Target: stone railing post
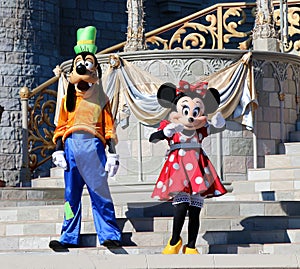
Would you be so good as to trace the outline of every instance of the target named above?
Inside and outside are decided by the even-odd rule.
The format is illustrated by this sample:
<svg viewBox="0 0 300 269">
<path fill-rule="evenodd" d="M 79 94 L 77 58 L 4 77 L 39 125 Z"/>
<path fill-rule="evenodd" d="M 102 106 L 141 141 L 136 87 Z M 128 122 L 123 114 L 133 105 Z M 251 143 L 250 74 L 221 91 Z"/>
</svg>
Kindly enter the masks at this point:
<svg viewBox="0 0 300 269">
<path fill-rule="evenodd" d="M 255 25 L 253 29 L 253 50 L 269 51 L 278 52 L 279 50 L 279 46 L 277 38 L 277 34 L 275 28 L 275 23 L 273 17 L 274 10 L 273 7 L 273 0 L 256 0 L 256 12 Z"/>
<path fill-rule="evenodd" d="M 29 89 L 26 87 L 22 87 L 19 93 L 20 95 L 21 100 L 22 118 L 22 164 L 20 174 L 20 185 L 24 187 L 31 186 L 31 175 L 29 167 L 29 163 L 28 144 L 28 101 L 30 93 Z"/>
<path fill-rule="evenodd" d="M 127 30 L 127 39 L 126 43 L 124 47 L 124 51 L 134 51 L 145 50 L 147 47 L 145 41 L 145 36 L 143 22 L 144 24 L 144 15 L 143 4 L 144 0 L 127 0 L 128 23 Z"/>
</svg>

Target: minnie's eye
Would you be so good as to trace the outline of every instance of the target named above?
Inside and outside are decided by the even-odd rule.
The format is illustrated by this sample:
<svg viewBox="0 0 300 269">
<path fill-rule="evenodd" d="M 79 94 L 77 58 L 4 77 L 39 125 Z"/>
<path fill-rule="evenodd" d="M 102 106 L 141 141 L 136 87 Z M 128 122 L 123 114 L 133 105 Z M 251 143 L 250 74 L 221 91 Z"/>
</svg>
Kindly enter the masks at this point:
<svg viewBox="0 0 300 269">
<path fill-rule="evenodd" d="M 182 110 L 182 114 L 185 116 L 187 116 L 189 114 L 190 108 L 188 106 L 184 106 Z"/>
<path fill-rule="evenodd" d="M 198 107 L 194 108 L 193 113 L 193 117 L 195 117 L 193 118 L 198 117 L 200 110 L 200 109 L 201 108 Z"/>
<path fill-rule="evenodd" d="M 94 65 L 90 60 L 89 62 L 88 60 L 84 62 L 84 66 L 85 65 L 87 69 L 91 69 L 95 66 Z"/>
</svg>

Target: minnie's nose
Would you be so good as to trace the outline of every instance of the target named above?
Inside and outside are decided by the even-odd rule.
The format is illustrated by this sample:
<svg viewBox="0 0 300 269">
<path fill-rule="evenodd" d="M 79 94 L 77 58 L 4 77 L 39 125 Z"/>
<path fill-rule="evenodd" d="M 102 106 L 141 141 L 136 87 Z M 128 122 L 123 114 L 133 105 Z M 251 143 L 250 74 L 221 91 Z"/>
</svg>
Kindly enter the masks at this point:
<svg viewBox="0 0 300 269">
<path fill-rule="evenodd" d="M 194 122 L 194 118 L 190 117 L 188 120 L 189 123 L 193 123 Z"/>
</svg>

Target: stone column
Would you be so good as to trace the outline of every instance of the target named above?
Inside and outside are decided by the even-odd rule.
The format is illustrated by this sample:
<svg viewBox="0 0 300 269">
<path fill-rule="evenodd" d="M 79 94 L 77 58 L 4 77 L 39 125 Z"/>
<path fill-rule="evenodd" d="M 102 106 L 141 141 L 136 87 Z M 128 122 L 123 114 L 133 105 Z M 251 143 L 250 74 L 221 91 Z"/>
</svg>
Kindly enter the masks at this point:
<svg viewBox="0 0 300 269">
<path fill-rule="evenodd" d="M 254 50 L 270 51 L 277 52 L 279 51 L 279 47 L 276 30 L 275 29 L 275 23 L 273 17 L 273 12 L 274 12 L 272 0 L 256 0 L 257 6 L 255 24 L 253 31 L 253 46 Z"/>
<path fill-rule="evenodd" d="M 148 47 L 146 47 L 144 31 L 144 25 L 143 27 L 144 19 L 143 0 L 127 0 L 128 23 L 127 32 L 127 39 L 126 44 L 124 48 L 124 51 L 135 51 L 144 50 Z"/>
</svg>

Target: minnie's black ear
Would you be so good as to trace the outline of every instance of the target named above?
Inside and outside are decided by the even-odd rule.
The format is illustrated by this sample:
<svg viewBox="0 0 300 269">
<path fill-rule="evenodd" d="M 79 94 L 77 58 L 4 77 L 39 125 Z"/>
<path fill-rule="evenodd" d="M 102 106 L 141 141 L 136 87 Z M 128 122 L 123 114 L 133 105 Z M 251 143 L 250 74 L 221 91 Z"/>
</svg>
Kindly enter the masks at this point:
<svg viewBox="0 0 300 269">
<path fill-rule="evenodd" d="M 163 83 L 165 84 L 161 85 L 159 89 L 158 88 L 157 97 L 158 101 L 161 106 L 166 108 L 170 108 L 173 106 L 176 95 L 176 87 L 174 84 L 170 83 Z"/>
<path fill-rule="evenodd" d="M 214 112 L 218 109 L 220 102 L 220 94 L 218 90 L 214 88 L 209 88 L 207 91 L 205 96 L 203 100 L 205 107 L 205 112 L 206 114 L 210 114 Z"/>
</svg>

